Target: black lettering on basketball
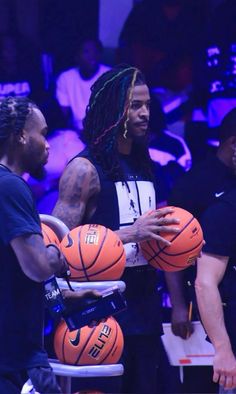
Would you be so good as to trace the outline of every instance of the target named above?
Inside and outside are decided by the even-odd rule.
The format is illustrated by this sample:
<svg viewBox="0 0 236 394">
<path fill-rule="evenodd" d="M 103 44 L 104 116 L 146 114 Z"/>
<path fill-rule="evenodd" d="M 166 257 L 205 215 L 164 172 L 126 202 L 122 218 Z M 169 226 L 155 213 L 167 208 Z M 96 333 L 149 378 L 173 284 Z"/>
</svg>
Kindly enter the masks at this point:
<svg viewBox="0 0 236 394">
<path fill-rule="evenodd" d="M 85 238 L 85 243 L 87 244 L 91 244 L 98 245 L 99 237 L 99 232 L 96 230 L 90 230 L 86 233 Z"/>
</svg>

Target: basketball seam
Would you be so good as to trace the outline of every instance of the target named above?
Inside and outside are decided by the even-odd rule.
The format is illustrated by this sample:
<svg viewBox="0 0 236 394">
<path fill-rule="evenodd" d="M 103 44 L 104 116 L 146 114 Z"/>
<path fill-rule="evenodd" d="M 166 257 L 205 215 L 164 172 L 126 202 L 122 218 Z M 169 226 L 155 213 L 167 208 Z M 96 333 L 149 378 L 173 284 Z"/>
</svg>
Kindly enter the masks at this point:
<svg viewBox="0 0 236 394">
<path fill-rule="evenodd" d="M 105 230 L 105 232 L 103 236 L 103 238 L 99 247 L 99 249 L 97 253 L 97 254 L 94 259 L 90 265 L 86 267 L 86 270 L 90 269 L 96 262 L 100 254 L 106 238 L 108 231 L 108 229 L 107 228 L 103 226 Z"/>
<path fill-rule="evenodd" d="M 104 243 L 107 235 L 108 229 L 103 226 L 106 231 L 105 232 L 100 246 L 96 256 L 90 265 L 86 267 L 85 266 L 82 253 L 81 246 L 80 237 L 82 229 L 82 227 L 80 230 L 78 235 L 78 239 L 79 245 L 78 243 L 79 251 L 79 255 L 82 267 L 82 269 L 81 269 L 77 267 L 72 264 L 69 264 L 74 270 L 78 272 L 83 273 L 86 280 L 89 281 L 89 278 L 87 274 L 87 270 L 91 268 L 96 262 L 102 249 Z M 73 280 L 78 279 L 78 277 L 74 277 Z"/>
<path fill-rule="evenodd" d="M 114 340 L 111 348 L 104 358 L 100 361 L 98 365 L 103 363 L 106 360 L 113 350 L 115 345 L 116 345 L 116 341 L 118 336 L 118 332 L 117 323 L 115 320 L 116 319 L 112 319 L 115 323 L 115 340 Z"/>
<path fill-rule="evenodd" d="M 165 254 L 165 249 L 169 246 L 167 245 L 166 245 L 161 248 L 160 245 L 160 241 L 156 240 L 156 242 L 159 248 L 158 252 L 157 253 L 151 244 L 151 241 L 147 241 L 147 242 L 149 246 L 152 250 L 154 254 L 155 255 L 151 258 L 158 257 L 161 252 L 164 252 Z M 195 218 L 192 215 L 192 217 L 185 225 L 177 235 L 176 233 L 170 241 L 171 242 L 173 242 L 183 231 Z M 150 254 L 143 246 L 143 250 L 150 255 Z"/>
<path fill-rule="evenodd" d="M 65 341 L 66 335 L 69 330 L 67 327 L 63 335 L 62 348 L 63 363 L 66 363 L 65 352 Z"/>
<path fill-rule="evenodd" d="M 172 242 L 184 231 L 195 218 L 192 215 L 192 218 L 183 226 L 185 227 L 182 227 L 181 231 L 173 236 L 173 238 L 169 241 Z M 166 245 L 162 247 L 158 252 L 159 253 L 160 253 L 165 250 L 168 246 L 169 245 Z M 159 247 L 159 243 L 158 242 L 160 241 L 157 241 Z"/>
<path fill-rule="evenodd" d="M 80 365 L 82 364 L 78 364 L 80 358 L 84 350 L 88 343 L 94 332 L 97 327 L 93 327 L 88 337 L 87 338 L 87 339 L 84 344 L 84 345 L 81 350 L 76 360 L 75 365 Z"/>
<path fill-rule="evenodd" d="M 93 274 L 88 273 L 89 277 L 88 275 L 88 281 L 90 281 L 90 278 L 96 275 L 106 271 L 107 270 L 112 267 L 122 258 L 124 254 L 124 249 L 121 254 L 117 260 L 110 265 L 103 269 L 100 269 L 102 270 L 95 272 L 97 273 L 91 273 Z"/>
<path fill-rule="evenodd" d="M 79 257 L 82 265 L 82 269 L 80 269 L 81 273 L 83 273 L 85 278 L 83 278 L 88 280 L 88 278 L 86 276 L 86 269 L 85 269 L 82 257 L 80 243 L 80 235 L 82 228 L 79 228 L 78 235 L 78 245 Z M 74 270 L 78 271 L 78 268 L 73 265 L 75 264 L 73 264 L 69 262 L 68 261 L 68 265 Z M 67 237 L 70 237 L 70 234 L 67 234 Z M 74 240 L 73 243 L 74 245 Z"/>
<path fill-rule="evenodd" d="M 200 242 L 190 249 L 188 249 L 183 252 L 173 254 L 169 253 L 168 253 L 165 251 L 163 251 L 163 254 L 167 256 L 171 256 L 169 257 L 184 255 L 182 254 L 188 253 L 192 251 L 198 247 L 202 244 L 202 241 L 200 241 Z"/>
<path fill-rule="evenodd" d="M 170 262 L 165 260 L 164 257 L 163 257 L 159 255 L 156 255 L 152 257 L 148 260 L 149 264 L 151 261 L 152 260 L 156 258 L 157 257 L 163 261 L 164 263 L 173 267 L 180 268 L 185 268 L 186 266 L 187 265 L 182 266 L 170 263 Z M 171 255 L 165 254 L 165 256 L 180 256 L 186 253 L 190 252 L 199 247 L 199 245 L 203 242 L 201 241 L 200 243 L 195 246 L 195 247 L 190 250 L 188 250 L 184 252 L 179 254 Z M 162 267 L 161 263 L 157 262 L 160 266 L 161 267 Z M 156 263 L 156 261 L 154 262 Z"/>
<path fill-rule="evenodd" d="M 88 278 L 85 265 L 83 260 L 81 248 L 81 243 L 80 239 L 82 228 L 80 228 L 78 235 L 78 247 L 79 251 L 80 259 L 82 265 L 83 271 L 85 278 L 88 282 Z M 74 268 L 75 270 L 77 269 L 75 268 Z"/>
</svg>

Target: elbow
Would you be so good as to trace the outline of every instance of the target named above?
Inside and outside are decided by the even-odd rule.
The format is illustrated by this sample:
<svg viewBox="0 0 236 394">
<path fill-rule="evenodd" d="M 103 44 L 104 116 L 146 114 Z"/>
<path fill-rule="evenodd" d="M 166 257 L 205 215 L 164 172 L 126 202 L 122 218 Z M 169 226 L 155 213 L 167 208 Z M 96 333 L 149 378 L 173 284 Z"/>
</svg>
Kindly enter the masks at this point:
<svg viewBox="0 0 236 394">
<path fill-rule="evenodd" d="M 195 285 L 195 291 L 197 295 L 200 294 L 204 293 L 204 292 L 208 291 L 209 287 L 210 287 L 210 283 L 209 283 L 205 280 L 203 280 L 197 277 L 195 281 L 194 287 Z"/>
</svg>

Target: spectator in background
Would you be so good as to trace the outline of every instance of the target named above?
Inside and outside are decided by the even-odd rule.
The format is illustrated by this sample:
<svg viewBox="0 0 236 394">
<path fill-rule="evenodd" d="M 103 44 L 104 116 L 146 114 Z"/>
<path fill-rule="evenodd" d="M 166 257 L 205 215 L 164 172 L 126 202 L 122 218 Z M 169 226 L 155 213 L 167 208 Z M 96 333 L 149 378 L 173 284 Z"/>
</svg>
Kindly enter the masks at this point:
<svg viewBox="0 0 236 394">
<path fill-rule="evenodd" d="M 207 39 L 205 43 L 204 50 L 195 73 L 196 79 L 194 82 L 194 98 L 198 107 L 204 110 L 207 122 L 210 127 L 218 127 L 225 115 L 236 106 L 236 27 L 235 23 L 236 15 L 236 2 L 233 0 L 224 0 L 219 3 L 213 11 L 211 16 L 208 21 L 207 32 Z"/>
<path fill-rule="evenodd" d="M 169 191 L 170 192 L 176 180 L 184 174 L 191 166 L 191 154 L 187 145 L 183 138 L 168 130 L 165 116 L 158 98 L 152 97 L 150 108 L 150 118 L 149 125 L 150 133 L 149 152 L 152 160 L 159 163 L 162 167 L 162 171 L 168 185 Z"/>
<path fill-rule="evenodd" d="M 218 132 L 220 144 L 215 155 L 209 154 L 208 157 L 197 164 L 177 182 L 173 190 L 169 199 L 170 204 L 176 205 L 188 210 L 197 218 L 199 218 L 206 208 L 214 202 L 221 194 L 226 193 L 234 187 L 236 186 L 236 179 L 234 175 L 234 170 L 233 157 L 236 141 L 236 107 L 226 115 L 222 121 Z M 196 195 L 196 188 L 198 192 Z"/>
<path fill-rule="evenodd" d="M 140 68 L 146 75 L 150 86 L 160 86 L 175 91 L 181 91 L 191 85 L 192 81 L 192 66 L 193 58 L 202 46 L 203 37 L 204 37 L 206 13 L 207 8 L 205 2 L 201 1 L 195 2 L 187 0 L 143 0 L 135 5 L 128 16 L 121 33 L 119 41 L 119 61 L 124 61 Z"/>
<path fill-rule="evenodd" d="M 43 92 L 43 80 L 42 71 L 40 68 L 40 59 L 39 54 L 31 43 L 28 42 L 25 38 L 16 36 L 9 34 L 4 34 L 0 36 L 0 100 L 10 95 L 22 97 L 25 96 L 30 97 L 40 103 L 42 102 Z"/>
<path fill-rule="evenodd" d="M 85 116 L 86 108 L 88 104 L 91 91 L 91 87 L 94 83 L 102 74 L 110 69 L 109 67 L 100 63 L 102 51 L 102 44 L 98 39 L 92 38 L 87 38 L 79 43 L 75 56 L 76 66 L 68 70 L 61 73 L 58 78 L 56 84 L 56 97 L 64 115 L 68 127 L 78 131 L 79 133 L 83 128 L 82 122 Z"/>
</svg>

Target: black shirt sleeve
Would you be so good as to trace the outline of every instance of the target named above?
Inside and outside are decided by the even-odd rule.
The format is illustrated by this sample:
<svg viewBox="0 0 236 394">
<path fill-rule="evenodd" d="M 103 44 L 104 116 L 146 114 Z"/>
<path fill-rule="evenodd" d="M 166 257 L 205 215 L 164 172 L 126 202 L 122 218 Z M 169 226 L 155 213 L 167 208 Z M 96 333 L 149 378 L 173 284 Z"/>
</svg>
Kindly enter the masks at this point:
<svg viewBox="0 0 236 394">
<path fill-rule="evenodd" d="M 32 194 L 28 186 L 23 179 L 13 174 L 11 174 L 4 176 L 4 179 L 1 179 L 0 204 L 0 238 L 4 244 L 8 244 L 13 239 L 22 235 L 35 233 L 36 234 L 41 234 L 41 230 L 39 217 L 36 211 Z"/>
<path fill-rule="evenodd" d="M 201 219 L 201 223 L 206 244 L 203 248 L 203 251 L 207 253 L 217 254 L 223 256 L 228 256 L 232 255 L 236 242 L 236 223 L 235 204 L 233 205 L 223 200 L 216 203 L 208 208 L 203 215 Z"/>
</svg>

